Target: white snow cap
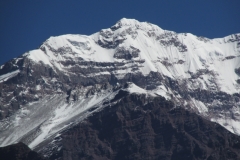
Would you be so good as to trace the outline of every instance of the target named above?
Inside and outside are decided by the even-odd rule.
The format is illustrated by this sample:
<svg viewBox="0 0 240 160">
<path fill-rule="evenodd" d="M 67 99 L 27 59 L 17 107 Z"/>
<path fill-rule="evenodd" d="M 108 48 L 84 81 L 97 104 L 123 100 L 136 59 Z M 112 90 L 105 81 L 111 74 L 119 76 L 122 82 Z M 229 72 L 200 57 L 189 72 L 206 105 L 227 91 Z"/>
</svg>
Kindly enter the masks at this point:
<svg viewBox="0 0 240 160">
<path fill-rule="evenodd" d="M 147 91 L 144 89 L 134 84 L 135 83 L 128 82 L 127 85 L 128 85 L 126 89 L 122 89 L 125 91 L 129 92 L 130 93 L 143 94 L 147 94 Z"/>
<path fill-rule="evenodd" d="M 119 24 L 121 26 L 139 26 L 143 23 L 138 21 L 134 19 L 132 19 L 123 18 L 116 23 Z"/>
<path fill-rule="evenodd" d="M 139 22 L 138 20 L 132 19 L 123 18 L 117 22 L 114 26 L 117 27 L 123 27 L 121 26 L 129 27 L 127 26 L 132 27 L 134 27 L 145 30 L 151 30 L 156 31 L 156 30 L 160 31 L 164 31 L 158 26 L 147 22 Z"/>
</svg>

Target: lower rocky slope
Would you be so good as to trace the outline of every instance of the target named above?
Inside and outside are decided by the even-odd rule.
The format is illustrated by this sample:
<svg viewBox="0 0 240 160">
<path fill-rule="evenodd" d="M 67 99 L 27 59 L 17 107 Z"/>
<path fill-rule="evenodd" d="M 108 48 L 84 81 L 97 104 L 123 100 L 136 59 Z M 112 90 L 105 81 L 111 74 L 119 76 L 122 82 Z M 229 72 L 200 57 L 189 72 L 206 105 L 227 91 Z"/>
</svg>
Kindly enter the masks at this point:
<svg viewBox="0 0 240 160">
<path fill-rule="evenodd" d="M 233 134 L 214 122 L 210 122 L 195 114 L 178 107 L 174 107 L 173 103 L 161 97 L 147 97 L 143 94 L 132 94 L 130 95 L 126 92 L 120 92 L 106 108 L 100 111 L 95 113 L 77 125 L 57 136 L 52 142 L 45 144 L 43 148 L 37 148 L 41 153 L 51 159 L 65 160 L 92 159 L 104 160 L 109 159 L 123 160 L 128 159 L 154 159 L 173 160 L 178 159 L 191 160 L 195 159 L 220 160 L 235 160 L 240 159 L 240 137 Z"/>
<path fill-rule="evenodd" d="M 15 144 L 0 148 L 0 159 L 3 160 L 48 160 L 44 158 L 44 157 L 33 151 L 26 145 L 25 144 L 20 142 L 20 143 Z"/>
</svg>

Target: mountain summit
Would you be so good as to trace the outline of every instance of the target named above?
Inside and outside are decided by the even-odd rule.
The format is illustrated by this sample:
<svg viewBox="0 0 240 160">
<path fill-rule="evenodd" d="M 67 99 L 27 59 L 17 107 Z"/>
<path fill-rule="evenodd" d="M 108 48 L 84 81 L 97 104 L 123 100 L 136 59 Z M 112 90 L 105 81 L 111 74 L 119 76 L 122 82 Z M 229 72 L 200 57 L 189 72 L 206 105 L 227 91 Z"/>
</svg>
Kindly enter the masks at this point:
<svg viewBox="0 0 240 160">
<path fill-rule="evenodd" d="M 200 126 L 201 121 L 209 127 L 206 132 L 211 130 L 213 137 L 219 135 L 218 131 L 224 132 L 221 136 L 225 138 L 230 148 L 238 145 L 229 140 L 229 135 L 239 137 L 240 131 L 240 34 L 234 34 L 222 38 L 210 39 L 203 37 L 198 37 L 189 33 L 178 33 L 162 29 L 154 24 L 123 18 L 110 28 L 102 30 L 89 36 L 83 35 L 63 35 L 49 38 L 37 49 L 25 53 L 21 56 L 11 60 L 0 67 L 0 143 L 2 147 L 21 141 L 27 144 L 31 148 L 44 154 L 48 157 L 59 154 L 62 146 L 56 139 L 60 140 L 65 139 L 61 136 L 75 133 L 76 126 L 88 128 L 85 132 L 90 132 L 88 127 L 94 125 L 101 127 L 92 129 L 99 133 L 105 122 L 111 127 L 111 121 L 107 121 L 100 114 L 104 115 L 111 120 L 111 113 L 119 119 L 113 119 L 113 124 L 123 126 L 123 121 L 138 119 L 138 117 L 122 115 L 122 119 L 120 113 L 130 115 L 140 107 L 138 115 L 141 117 L 145 112 L 149 117 L 154 116 L 148 112 L 153 112 L 155 116 L 159 115 L 165 116 L 170 113 L 188 115 L 196 114 L 199 118 L 196 122 L 194 119 L 181 121 L 182 126 L 189 122 Z M 146 124 L 156 125 L 152 129 L 165 126 L 158 119 L 153 123 L 154 117 L 146 119 Z M 203 145 L 198 146 L 207 158 L 210 154 L 210 149 L 205 148 L 211 141 L 205 141 Z M 179 120 L 172 118 L 164 119 L 172 126 L 169 132 L 175 130 Z M 113 159 L 117 151 L 111 148 L 108 158 Z M 212 129 L 214 121 L 226 129 Z M 177 129 L 172 135 L 186 138 L 185 134 L 180 136 Z M 193 136 L 194 143 L 198 144 L 202 141 Z M 157 109 L 166 106 L 163 115 Z M 132 135 L 130 131 L 125 131 L 121 133 Z M 130 128 L 134 129 L 134 122 L 131 122 Z M 124 108 L 124 112 L 119 108 L 120 103 Z M 187 132 L 192 131 L 179 127 Z M 96 119 L 96 125 L 94 119 L 95 115 L 98 115 Z M 147 125 L 142 128 L 148 129 Z M 182 119 L 182 115 L 177 117 Z M 134 142 L 138 138 L 133 138 Z M 81 133 L 82 137 L 86 135 Z M 171 153 L 175 150 L 169 150 Z"/>
</svg>

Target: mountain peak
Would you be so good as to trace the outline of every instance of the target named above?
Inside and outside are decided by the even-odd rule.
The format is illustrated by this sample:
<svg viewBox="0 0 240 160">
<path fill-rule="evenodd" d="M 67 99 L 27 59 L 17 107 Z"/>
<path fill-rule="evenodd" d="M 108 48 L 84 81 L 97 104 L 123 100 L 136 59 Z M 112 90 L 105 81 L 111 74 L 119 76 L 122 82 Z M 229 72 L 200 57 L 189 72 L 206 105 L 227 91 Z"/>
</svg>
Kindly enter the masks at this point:
<svg viewBox="0 0 240 160">
<path fill-rule="evenodd" d="M 120 23 L 121 25 L 132 26 L 136 26 L 134 25 L 142 23 L 138 21 L 139 20 L 133 19 L 124 18 L 120 19 L 117 23 L 117 24 Z"/>
<path fill-rule="evenodd" d="M 140 95 L 144 94 L 153 97 L 161 96 L 174 103 L 176 107 L 181 107 L 195 112 L 209 120 L 219 123 L 234 134 L 240 135 L 240 129 L 239 125 L 240 119 L 239 113 L 240 99 L 240 38 L 238 33 L 224 38 L 211 40 L 203 37 L 198 37 L 191 34 L 178 34 L 172 31 L 163 30 L 156 25 L 146 22 L 140 22 L 134 19 L 123 18 L 110 28 L 103 29 L 96 33 L 89 36 L 81 35 L 66 35 L 51 37 L 42 44 L 39 49 L 32 50 L 0 67 L 0 121 L 0 127 L 1 135 L 0 142 L 1 146 L 15 143 L 21 139 L 27 143 L 33 148 L 47 139 L 54 136 L 62 130 L 67 128 L 69 124 L 77 123 L 94 112 L 104 108 L 107 104 L 118 102 L 112 101 L 119 90 L 126 91 L 130 94 Z"/>
<path fill-rule="evenodd" d="M 133 27 L 135 28 L 144 30 L 149 31 L 149 30 L 154 31 L 163 31 L 159 26 L 152 24 L 148 22 L 138 22 L 140 21 L 133 19 L 123 18 L 119 20 L 115 25 L 110 28 L 113 30 L 117 30 L 118 28 L 127 27 Z"/>
</svg>

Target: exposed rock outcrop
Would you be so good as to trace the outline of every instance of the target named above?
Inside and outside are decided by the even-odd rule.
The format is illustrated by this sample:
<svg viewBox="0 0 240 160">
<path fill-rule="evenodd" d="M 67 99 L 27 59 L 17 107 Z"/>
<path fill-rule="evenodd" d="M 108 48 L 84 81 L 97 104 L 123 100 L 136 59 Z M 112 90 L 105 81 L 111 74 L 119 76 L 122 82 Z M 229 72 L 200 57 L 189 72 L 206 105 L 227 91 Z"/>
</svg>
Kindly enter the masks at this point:
<svg viewBox="0 0 240 160">
<path fill-rule="evenodd" d="M 58 144 L 59 149 L 56 149 L 49 152 L 51 145 L 40 152 L 43 154 L 48 152 L 53 154 L 47 156 L 51 159 L 60 159 L 64 160 L 75 159 L 117 159 L 122 160 L 129 159 L 139 159 L 173 160 L 177 159 L 192 160 L 223 160 L 230 159 L 235 160 L 240 159 L 240 137 L 233 134 L 214 122 L 210 122 L 195 114 L 185 110 L 180 107 L 174 107 L 173 103 L 161 97 L 152 98 L 148 98 L 144 95 L 130 95 L 122 93 L 115 100 L 116 104 L 107 107 L 103 110 L 94 114 L 76 126 L 66 131 L 60 136 L 56 138 L 53 143 Z"/>
<path fill-rule="evenodd" d="M 3 160 L 48 160 L 37 153 L 31 150 L 28 146 L 23 143 L 19 142 L 21 143 L 19 143 L 4 147 L 0 147 L 0 159 Z"/>
</svg>

